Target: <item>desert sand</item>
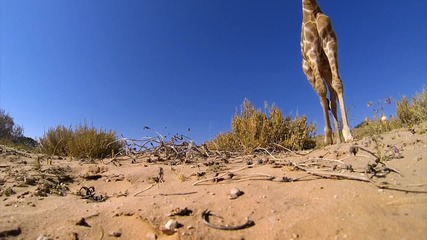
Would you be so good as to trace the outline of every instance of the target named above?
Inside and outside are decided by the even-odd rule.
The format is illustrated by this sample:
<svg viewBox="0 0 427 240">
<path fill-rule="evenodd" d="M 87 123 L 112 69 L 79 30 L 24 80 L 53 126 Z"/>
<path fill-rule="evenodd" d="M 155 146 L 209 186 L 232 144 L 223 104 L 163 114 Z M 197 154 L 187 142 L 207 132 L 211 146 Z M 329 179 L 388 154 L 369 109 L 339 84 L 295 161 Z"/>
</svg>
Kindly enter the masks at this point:
<svg viewBox="0 0 427 240">
<path fill-rule="evenodd" d="M 114 159 L 83 161 L 54 157 L 51 163 L 44 156 L 17 151 L 4 147 L 0 148 L 0 239 L 322 239 L 427 239 L 427 142 L 426 123 L 413 129 L 402 129 L 383 134 L 381 151 L 389 158 L 376 176 L 368 170 L 368 164 L 374 164 L 375 158 L 361 148 L 355 156 L 348 151 L 355 145 L 376 153 L 375 144 L 368 138 L 351 143 L 342 143 L 315 150 L 296 153 L 286 152 L 272 156 L 262 151 L 252 155 L 230 157 L 192 158 L 181 164 L 171 165 L 169 161 L 150 161 L 146 156 L 133 160 L 125 156 Z M 201 216 L 208 209 L 211 213 L 207 220 L 215 226 L 243 228 L 236 230 L 217 229 L 207 225 Z M 332 172 L 342 176 L 315 176 L 316 172 Z M 313 170 L 311 175 L 295 166 L 304 166 Z M 342 177 L 347 175 L 370 180 L 364 181 Z M 219 179 L 208 180 L 215 177 L 213 170 L 219 170 Z M 232 189 L 242 191 L 234 196 L 229 196 Z M 171 220 L 176 220 L 168 230 L 165 225 Z M 215 166 L 206 166 L 209 161 L 217 162 Z M 41 161 L 40 170 L 36 164 L 37 158 Z M 160 167 L 164 173 L 159 176 Z M 383 189 L 382 185 L 392 189 Z"/>
</svg>

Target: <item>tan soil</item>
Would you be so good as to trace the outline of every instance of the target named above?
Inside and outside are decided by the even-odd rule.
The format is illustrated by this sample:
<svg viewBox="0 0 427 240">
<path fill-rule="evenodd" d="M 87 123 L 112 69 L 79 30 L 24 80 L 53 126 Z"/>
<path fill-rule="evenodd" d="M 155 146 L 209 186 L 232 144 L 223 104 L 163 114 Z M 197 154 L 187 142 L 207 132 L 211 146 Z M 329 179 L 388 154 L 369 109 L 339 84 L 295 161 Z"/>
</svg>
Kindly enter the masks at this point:
<svg viewBox="0 0 427 240">
<path fill-rule="evenodd" d="M 97 164 L 84 164 L 80 162 L 55 159 L 51 166 L 42 161 L 41 170 L 45 172 L 49 169 L 61 167 L 69 170 L 74 182 L 66 184 L 70 189 L 64 197 L 50 194 L 46 197 L 36 196 L 36 186 L 22 186 L 22 177 L 41 173 L 34 169 L 36 156 L 28 157 L 17 154 L 3 153 L 0 157 L 0 192 L 10 187 L 17 193 L 8 197 L 4 193 L 0 198 L 0 233 L 19 228 L 22 232 L 16 236 L 2 237 L 6 239 L 36 239 L 42 234 L 52 239 L 155 239 L 209 239 L 427 239 L 427 194 L 381 189 L 370 183 L 352 180 L 324 179 L 312 176 L 296 182 L 282 182 L 262 180 L 228 180 L 216 183 L 209 181 L 192 186 L 198 179 L 195 175 L 184 180 L 179 174 L 187 176 L 205 170 L 207 179 L 213 177 L 213 172 L 202 164 L 204 160 L 200 160 L 200 170 L 195 163 L 172 167 L 162 164 L 148 164 L 143 158 L 134 163 L 129 159 L 120 160 L 121 166 L 116 166 L 107 159 Z M 396 187 L 427 192 L 427 137 L 425 124 L 417 128 L 415 135 L 405 129 L 385 134 L 382 142 L 387 145 L 396 146 L 403 158 L 396 158 L 386 162 L 387 166 L 397 170 L 402 174 L 390 173 L 384 178 L 372 178 L 377 182 L 387 182 Z M 344 159 L 356 169 L 364 169 L 371 160 L 368 153 L 360 152 L 356 157 L 348 157 L 351 144 L 339 144 L 316 150 L 305 156 L 296 156 L 289 153 L 276 156 L 276 158 L 301 162 L 311 158 Z M 247 176 L 251 173 L 261 173 L 275 176 L 277 180 L 283 177 L 295 178 L 309 175 L 290 166 L 274 168 L 272 164 L 255 164 L 257 166 L 234 173 L 237 177 Z M 247 216 L 256 224 L 243 230 L 229 231 L 210 228 L 202 222 L 201 213 L 207 209 L 224 219 L 210 217 L 213 224 L 234 226 L 245 222 Z M 96 195 L 105 194 L 110 197 L 105 202 L 91 202 L 74 194 L 83 186 L 94 186 Z M 258 159 L 265 159 L 269 156 L 249 156 L 245 158 L 231 159 L 225 170 L 233 170 L 246 166 L 246 159 L 251 158 L 256 163 Z M 164 169 L 164 182 L 151 188 L 134 197 L 133 194 L 148 187 L 153 183 L 148 178 L 158 176 L 159 166 Z M 172 235 L 165 234 L 161 230 L 171 217 L 183 225 Z M 193 210 L 192 216 L 168 217 L 172 210 L 179 207 Z M 230 199 L 229 192 L 235 186 L 245 193 L 235 199 Z M 374 151 L 374 144 L 365 139 L 357 142 L 361 146 Z M 84 180 L 84 174 L 100 174 L 101 178 L 94 180 Z M 89 226 L 75 225 L 83 217 Z M 113 232 L 121 233 L 120 237 L 113 236 Z M 363 173 L 351 173 L 361 177 Z M 126 191 L 128 196 L 119 196 Z"/>
</svg>

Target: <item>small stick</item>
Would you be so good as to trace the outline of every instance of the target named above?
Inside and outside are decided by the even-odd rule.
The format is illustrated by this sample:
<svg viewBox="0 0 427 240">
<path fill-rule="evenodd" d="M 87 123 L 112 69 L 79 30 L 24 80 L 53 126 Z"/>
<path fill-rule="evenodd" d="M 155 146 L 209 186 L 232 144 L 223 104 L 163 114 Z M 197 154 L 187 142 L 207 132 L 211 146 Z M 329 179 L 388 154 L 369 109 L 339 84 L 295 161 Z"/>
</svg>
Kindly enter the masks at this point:
<svg viewBox="0 0 427 240">
<path fill-rule="evenodd" d="M 133 196 L 135 196 L 146 191 L 150 189 L 159 183 L 160 182 L 157 182 L 144 189 L 134 194 Z"/>
<path fill-rule="evenodd" d="M 290 148 L 287 148 L 279 144 L 275 143 L 272 144 L 275 145 L 286 150 L 287 151 L 288 151 L 296 155 L 303 156 L 305 156 L 309 154 L 314 151 L 314 149 L 309 152 L 305 154 L 298 153 L 289 149 Z"/>
<path fill-rule="evenodd" d="M 244 224 L 236 226 L 229 226 L 215 225 L 209 222 L 209 216 L 214 215 L 212 214 L 211 214 L 209 210 L 204 210 L 201 215 L 202 221 L 205 225 L 209 226 L 209 227 L 221 230 L 239 230 L 247 228 L 252 226 L 256 224 L 248 218 L 246 218 L 246 222 Z"/>
<path fill-rule="evenodd" d="M 329 178 L 328 175 L 331 176 L 346 178 L 348 179 L 362 181 L 366 182 L 370 182 L 372 181 L 368 178 L 364 176 L 356 176 L 348 174 L 338 173 L 331 172 L 319 171 L 314 170 L 306 169 L 297 165 L 298 168 L 310 174 L 325 178 Z"/>
<path fill-rule="evenodd" d="M 249 165 L 245 166 L 241 168 L 235 170 L 229 171 L 225 173 L 219 175 L 212 178 L 199 180 L 192 184 L 192 186 L 194 186 L 200 183 L 210 181 L 215 179 L 220 178 L 229 174 L 230 173 L 234 173 L 245 169 L 254 167 L 254 165 Z"/>
<path fill-rule="evenodd" d="M 267 149 L 258 147 L 253 150 L 262 150 L 269 154 L 274 160 L 279 160 L 271 154 Z"/>
<path fill-rule="evenodd" d="M 379 188 L 383 189 L 399 191 L 403 192 L 412 193 L 427 193 L 427 190 L 413 190 L 401 188 L 388 186 L 378 184 L 371 181 L 373 184 Z"/>
<path fill-rule="evenodd" d="M 315 161 L 313 160 L 317 161 L 321 160 L 333 162 L 336 162 L 346 166 L 347 167 L 349 167 L 349 164 L 346 163 L 341 160 L 330 159 L 326 158 L 311 158 L 306 161 L 303 162 L 311 161 Z"/>
</svg>

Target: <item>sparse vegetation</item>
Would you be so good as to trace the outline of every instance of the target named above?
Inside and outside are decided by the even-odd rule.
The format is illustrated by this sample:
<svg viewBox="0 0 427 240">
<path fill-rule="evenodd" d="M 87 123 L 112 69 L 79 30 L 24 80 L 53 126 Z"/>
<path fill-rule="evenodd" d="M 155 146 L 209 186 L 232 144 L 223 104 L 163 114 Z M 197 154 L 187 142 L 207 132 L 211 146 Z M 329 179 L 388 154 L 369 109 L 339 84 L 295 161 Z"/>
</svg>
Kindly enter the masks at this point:
<svg viewBox="0 0 427 240">
<path fill-rule="evenodd" d="M 385 98 L 383 103 L 382 101 L 375 104 L 373 102 L 368 103 L 368 107 L 373 109 L 374 115 L 372 120 L 368 118 L 354 128 L 355 137 L 359 139 L 366 136 L 373 136 L 403 127 L 409 127 L 422 122 L 427 121 L 427 89 L 425 87 L 420 93 L 416 93 L 411 102 L 409 102 L 407 97 L 403 96 L 401 100 L 396 101 L 396 114 L 384 121 L 384 105 L 388 105 L 392 104 L 391 98 Z"/>
<path fill-rule="evenodd" d="M 380 134 L 396 129 L 404 127 L 409 127 L 427 120 L 427 90 L 424 88 L 421 93 L 418 93 L 413 97 L 410 103 L 405 95 L 401 100 L 396 102 L 396 114 L 389 117 L 389 119 L 384 116 L 384 105 L 388 105 L 392 104 L 392 98 L 385 98 L 384 101 L 377 104 L 371 103 L 373 102 L 368 103 L 368 107 L 372 108 L 374 113 L 373 121 L 368 118 L 354 128 L 353 132 L 356 138 L 359 139 L 366 137 L 370 137 L 375 145 L 375 153 L 381 163 L 388 160 L 386 156 L 390 149 L 386 149 Z"/>
<path fill-rule="evenodd" d="M 68 156 L 78 158 L 103 158 L 118 152 L 122 146 L 117 141 L 116 133 L 112 131 L 99 130 L 92 126 L 85 124 L 80 124 L 75 129 L 58 126 L 49 130 L 40 140 L 41 150 L 44 153 L 51 155 Z"/>
<path fill-rule="evenodd" d="M 409 102 L 406 96 L 402 97 L 402 100 L 397 102 L 397 116 L 403 125 L 407 126 L 411 126 L 427 120 L 427 89 L 423 87 L 423 90 L 419 93 L 418 93 L 413 97 L 411 102 Z"/>
<path fill-rule="evenodd" d="M 24 131 L 23 127 L 16 124 L 11 116 L 7 113 L 6 113 L 4 109 L 0 109 L 0 144 L 6 145 L 12 147 L 19 149 L 25 149 L 29 150 L 33 149 L 37 146 L 37 142 L 33 139 L 23 135 Z"/>
<path fill-rule="evenodd" d="M 305 116 L 297 116 L 293 118 L 290 116 L 284 117 L 281 111 L 273 104 L 270 108 L 266 103 L 263 111 L 255 109 L 251 104 L 249 100 L 245 99 L 240 113 L 236 113 L 232 120 L 232 130 L 226 133 L 222 133 L 218 135 L 212 140 L 206 143 L 210 149 L 229 151 L 236 151 L 249 153 L 258 147 L 269 149 L 277 149 L 276 144 L 294 150 L 298 150 L 312 148 L 315 146 L 314 136 L 315 124 L 308 124 Z"/>
</svg>

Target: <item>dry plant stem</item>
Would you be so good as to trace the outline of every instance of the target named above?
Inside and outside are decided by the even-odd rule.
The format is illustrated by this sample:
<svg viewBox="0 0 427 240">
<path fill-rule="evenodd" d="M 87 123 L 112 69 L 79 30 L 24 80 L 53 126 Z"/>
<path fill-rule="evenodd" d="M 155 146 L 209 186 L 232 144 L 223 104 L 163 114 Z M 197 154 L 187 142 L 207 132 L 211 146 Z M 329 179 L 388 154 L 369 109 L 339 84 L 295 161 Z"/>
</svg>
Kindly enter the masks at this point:
<svg viewBox="0 0 427 240">
<path fill-rule="evenodd" d="M 255 166 L 253 165 L 249 165 L 245 166 L 241 168 L 235 170 L 229 171 L 225 173 L 219 175 L 215 177 L 207 179 L 203 179 L 195 182 L 191 185 L 194 186 L 200 183 L 214 180 L 215 179 L 220 178 L 229 174 L 229 173 L 233 173 L 244 170 L 248 168 L 251 168 Z"/>
<path fill-rule="evenodd" d="M 274 145 L 281 148 L 294 154 L 295 155 L 301 156 L 305 156 L 309 154 L 314 151 L 314 149 L 309 152 L 305 154 L 301 154 L 291 150 L 290 149 L 283 146 L 279 144 L 275 143 L 273 143 Z"/>
<path fill-rule="evenodd" d="M 347 167 L 349 167 L 349 164 L 346 163 L 341 160 L 330 159 L 324 158 L 311 158 L 306 161 L 303 162 L 312 161 L 326 161 L 339 163 L 346 166 Z"/>
<path fill-rule="evenodd" d="M 272 155 L 269 151 L 264 148 L 263 148 L 258 147 L 254 149 L 257 150 L 263 150 L 264 151 L 274 159 L 275 160 L 279 160 L 277 158 Z"/>
<path fill-rule="evenodd" d="M 271 181 L 277 178 L 273 176 L 268 174 L 258 173 L 254 173 L 247 176 L 236 176 L 230 179 L 224 180 L 227 182 L 238 182 L 252 180 L 267 180 Z"/>
<path fill-rule="evenodd" d="M 137 195 L 142 193 L 150 189 L 156 185 L 160 183 L 157 182 L 144 189 L 140 191 L 135 193 L 133 196 L 137 196 Z"/>
<path fill-rule="evenodd" d="M 176 193 L 160 193 L 156 194 L 144 195 L 145 196 L 157 196 L 155 195 L 164 196 L 179 196 L 188 195 L 195 194 L 199 193 L 196 191 L 192 191 L 194 192 L 190 192 Z"/>
<path fill-rule="evenodd" d="M 229 226 L 215 225 L 210 223 L 209 220 L 209 216 L 211 216 L 212 215 L 209 210 L 204 210 L 201 215 L 202 221 L 205 225 L 209 226 L 209 227 L 221 230 L 240 230 L 245 228 L 250 227 L 254 225 L 254 222 L 250 220 L 248 219 L 250 218 L 246 218 L 246 222 L 244 224 L 236 226 Z"/>
<path fill-rule="evenodd" d="M 310 174 L 324 178 L 337 177 L 339 177 L 354 180 L 362 181 L 366 182 L 370 182 L 372 181 L 368 178 L 364 176 L 355 176 L 350 174 L 338 173 L 322 171 L 299 168 L 299 169 L 303 170 L 309 174 Z"/>
<path fill-rule="evenodd" d="M 376 159 L 380 159 L 380 156 L 378 156 L 374 153 L 371 151 L 359 146 L 359 150 L 360 149 L 370 154 L 376 158 Z"/>
<path fill-rule="evenodd" d="M 398 191 L 410 193 L 427 193 L 427 190 L 414 190 L 401 188 L 389 186 L 387 186 L 375 183 L 371 181 L 371 183 L 372 183 L 379 188 L 384 189 Z"/>
<path fill-rule="evenodd" d="M 368 177 L 364 176 L 356 176 L 349 174 L 337 173 L 314 170 L 311 170 L 303 167 L 299 165 L 295 165 L 298 169 L 302 170 L 310 174 L 324 178 L 339 177 L 348 179 L 352 180 L 356 180 L 365 182 L 369 182 L 376 186 L 377 187 L 383 189 L 399 191 L 405 192 L 416 193 L 427 193 L 427 191 L 425 190 L 414 190 L 395 187 L 378 184 L 372 181 Z"/>
</svg>

